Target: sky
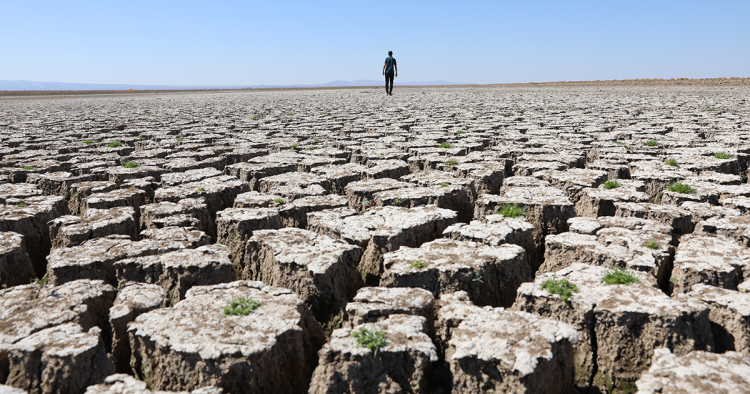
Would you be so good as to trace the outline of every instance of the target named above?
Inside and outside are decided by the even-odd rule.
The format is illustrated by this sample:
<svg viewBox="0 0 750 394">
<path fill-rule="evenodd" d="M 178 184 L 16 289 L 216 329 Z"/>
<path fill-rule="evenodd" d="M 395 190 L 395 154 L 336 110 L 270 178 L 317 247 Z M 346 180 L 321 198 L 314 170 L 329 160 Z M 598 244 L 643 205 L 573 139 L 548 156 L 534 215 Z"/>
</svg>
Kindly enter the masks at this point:
<svg viewBox="0 0 750 394">
<path fill-rule="evenodd" d="M 633 0 L 559 1 L 407 1 L 376 2 L 354 1 L 166 1 L 71 1 L 0 0 L 0 80 L 27 80 L 55 82 L 191 85 L 317 84 L 337 80 L 380 79 L 383 61 L 391 49 L 399 64 L 399 81 L 410 82 L 442 80 L 463 83 L 497 83 L 652 78 L 750 77 L 750 1 L 639 1 Z"/>
</svg>

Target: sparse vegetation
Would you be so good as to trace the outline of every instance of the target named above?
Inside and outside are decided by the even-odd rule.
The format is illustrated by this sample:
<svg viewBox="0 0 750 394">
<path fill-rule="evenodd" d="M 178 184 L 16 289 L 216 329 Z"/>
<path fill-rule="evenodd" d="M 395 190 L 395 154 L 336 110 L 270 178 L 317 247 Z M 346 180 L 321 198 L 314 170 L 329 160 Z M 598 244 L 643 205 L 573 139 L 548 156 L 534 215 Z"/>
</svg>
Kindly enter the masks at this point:
<svg viewBox="0 0 750 394">
<path fill-rule="evenodd" d="M 429 265 L 422 260 L 416 260 L 412 262 L 411 267 L 414 268 L 421 270 L 422 269 Z"/>
<path fill-rule="evenodd" d="M 91 144 L 96 142 L 92 139 L 87 139 L 82 142 L 85 144 Z"/>
<path fill-rule="evenodd" d="M 257 121 L 259 119 L 256 117 L 252 117 L 253 122 L 254 121 Z"/>
<path fill-rule="evenodd" d="M 397 197 L 397 198 L 394 199 L 393 204 L 394 205 L 399 206 L 403 203 L 402 199 Z"/>
<path fill-rule="evenodd" d="M 318 142 L 321 140 L 318 138 L 314 138 L 314 142 Z"/>
<path fill-rule="evenodd" d="M 229 304 L 223 310 L 223 314 L 225 317 L 235 315 L 245 316 L 252 313 L 261 306 L 261 303 L 255 300 L 248 298 L 241 298 L 233 300 L 226 302 Z"/>
<path fill-rule="evenodd" d="M 678 162 L 673 158 L 669 158 L 669 159 L 665 161 L 665 164 L 671 166 L 678 167 L 680 163 Z"/>
<path fill-rule="evenodd" d="M 307 150 L 312 150 L 321 149 L 318 147 L 311 147 L 313 146 L 309 147 L 308 146 Z"/>
<path fill-rule="evenodd" d="M 440 184 L 440 187 L 443 188 L 447 187 L 450 185 L 446 182 L 444 182 Z"/>
<path fill-rule="evenodd" d="M 609 180 L 604 183 L 604 188 L 608 190 L 621 187 L 622 185 L 621 183 L 615 180 Z"/>
<path fill-rule="evenodd" d="M 674 277 L 670 277 L 669 282 L 674 285 L 677 283 L 677 279 Z"/>
<path fill-rule="evenodd" d="M 207 191 L 206 190 L 206 189 L 202 187 L 197 190 L 201 192 Z"/>
<path fill-rule="evenodd" d="M 724 160 L 731 159 L 735 156 L 732 155 L 727 153 L 722 152 L 714 155 L 715 158 Z"/>
<path fill-rule="evenodd" d="M 299 145 L 298 144 L 294 144 L 290 146 L 290 149 L 294 149 L 298 148 Z"/>
<path fill-rule="evenodd" d="M 461 135 L 466 133 L 466 131 L 460 131 L 456 132 L 456 135 Z"/>
<path fill-rule="evenodd" d="M 120 147 L 123 145 L 122 142 L 116 140 L 107 144 L 108 147 L 111 148 L 115 148 Z"/>
<path fill-rule="evenodd" d="M 478 282 L 483 284 L 483 277 L 477 273 L 475 273 L 475 275 L 473 279 L 472 278 L 472 282 Z"/>
<path fill-rule="evenodd" d="M 501 207 L 496 213 L 505 217 L 512 218 L 526 215 L 526 210 L 516 204 L 510 204 L 504 203 Z"/>
<path fill-rule="evenodd" d="M 275 203 L 279 205 L 284 205 L 285 203 L 285 202 L 282 198 L 278 198 L 274 200 Z"/>
<path fill-rule="evenodd" d="M 644 141 L 644 145 L 652 147 L 660 146 L 660 144 L 655 140 L 652 139 L 645 142 Z"/>
<path fill-rule="evenodd" d="M 563 302 L 568 303 L 571 298 L 573 298 L 573 293 L 578 292 L 579 290 L 576 284 L 570 282 L 566 279 L 556 280 L 556 276 L 552 276 L 554 278 L 548 279 L 541 284 L 541 288 L 545 290 L 551 294 L 556 294 L 562 297 Z"/>
<path fill-rule="evenodd" d="M 141 164 L 138 163 L 134 161 L 128 161 L 122 166 L 125 168 L 136 168 L 141 167 Z"/>
<path fill-rule="evenodd" d="M 22 166 L 21 168 L 24 170 L 33 170 L 36 168 L 33 166 Z"/>
<path fill-rule="evenodd" d="M 370 207 L 371 203 L 372 203 L 371 200 L 364 200 L 362 203 L 363 207 L 366 208 Z"/>
<path fill-rule="evenodd" d="M 14 206 L 21 208 L 28 206 L 23 202 L 20 202 L 18 203 Z"/>
<path fill-rule="evenodd" d="M 42 289 L 46 286 L 48 279 L 49 278 L 45 275 L 43 278 L 34 280 L 34 283 L 38 285 L 40 287 L 39 288 L 32 299 L 37 299 Z"/>
<path fill-rule="evenodd" d="M 653 240 L 650 241 L 644 245 L 646 247 L 652 249 L 658 249 L 659 247 L 659 245 Z"/>
<path fill-rule="evenodd" d="M 183 138 L 177 138 L 176 141 L 178 142 L 182 142 L 186 140 Z"/>
<path fill-rule="evenodd" d="M 451 145 L 449 143 L 445 142 L 438 145 L 438 148 L 451 148 Z"/>
<path fill-rule="evenodd" d="M 615 285 L 619 284 L 628 285 L 641 282 L 633 273 L 633 272 L 622 267 L 619 267 L 613 270 L 608 270 L 605 275 L 601 280 L 604 283 L 608 285 Z"/>
<path fill-rule="evenodd" d="M 374 328 L 370 329 L 362 326 L 359 330 L 353 331 L 351 335 L 356 339 L 359 346 L 365 347 L 372 351 L 375 358 L 382 347 L 387 346 L 387 341 L 385 337 L 385 333 Z"/>
<path fill-rule="evenodd" d="M 683 194 L 696 194 L 697 190 L 689 185 L 679 182 L 673 182 L 667 186 L 667 190 L 669 191 L 678 193 Z"/>
<path fill-rule="evenodd" d="M 445 164 L 449 166 L 453 166 L 458 165 L 458 161 L 454 159 L 447 160 Z"/>
</svg>

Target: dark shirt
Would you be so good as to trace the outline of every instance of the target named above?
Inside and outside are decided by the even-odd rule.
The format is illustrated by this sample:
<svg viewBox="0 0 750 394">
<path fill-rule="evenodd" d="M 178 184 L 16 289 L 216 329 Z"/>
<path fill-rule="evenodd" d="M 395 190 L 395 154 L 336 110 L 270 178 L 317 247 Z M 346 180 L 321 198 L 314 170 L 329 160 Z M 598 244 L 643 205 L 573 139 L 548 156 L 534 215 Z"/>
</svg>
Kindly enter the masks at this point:
<svg viewBox="0 0 750 394">
<path fill-rule="evenodd" d="M 394 66 L 397 66 L 396 59 L 391 56 L 390 56 L 385 59 L 385 63 L 386 67 L 385 73 L 394 73 Z"/>
</svg>

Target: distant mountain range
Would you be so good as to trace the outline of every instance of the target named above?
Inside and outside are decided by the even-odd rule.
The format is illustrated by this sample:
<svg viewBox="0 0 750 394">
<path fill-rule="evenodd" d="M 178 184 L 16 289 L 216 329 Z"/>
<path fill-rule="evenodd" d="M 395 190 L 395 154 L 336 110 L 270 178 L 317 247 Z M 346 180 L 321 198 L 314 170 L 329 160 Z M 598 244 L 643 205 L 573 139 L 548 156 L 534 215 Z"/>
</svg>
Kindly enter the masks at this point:
<svg viewBox="0 0 750 394">
<path fill-rule="evenodd" d="M 379 86 L 384 84 L 384 81 L 378 80 L 334 81 L 322 84 L 292 85 L 217 85 L 195 86 L 149 85 L 123 84 L 95 84 L 81 83 L 47 82 L 20 80 L 0 80 L 0 91 L 47 90 L 59 91 L 60 90 L 126 90 L 130 89 L 143 90 L 183 90 L 206 89 L 242 89 L 273 88 L 294 88 L 327 87 L 372 86 Z M 403 82 L 395 81 L 394 84 L 403 86 L 456 85 L 461 84 L 445 81 Z"/>
</svg>

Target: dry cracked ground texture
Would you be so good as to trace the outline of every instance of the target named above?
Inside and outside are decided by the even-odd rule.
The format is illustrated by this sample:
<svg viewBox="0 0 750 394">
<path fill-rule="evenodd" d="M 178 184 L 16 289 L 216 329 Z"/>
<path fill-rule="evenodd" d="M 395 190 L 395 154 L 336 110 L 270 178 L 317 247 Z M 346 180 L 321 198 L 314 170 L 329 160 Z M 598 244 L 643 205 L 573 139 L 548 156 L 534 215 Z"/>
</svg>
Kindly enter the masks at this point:
<svg viewBox="0 0 750 394">
<path fill-rule="evenodd" d="M 4 99 L 0 109 L 0 393 L 138 393 L 153 390 L 200 393 L 606 393 L 750 393 L 750 187 L 747 182 L 750 157 L 749 87 L 544 88 L 398 88 L 393 98 L 371 89 Z"/>
</svg>

